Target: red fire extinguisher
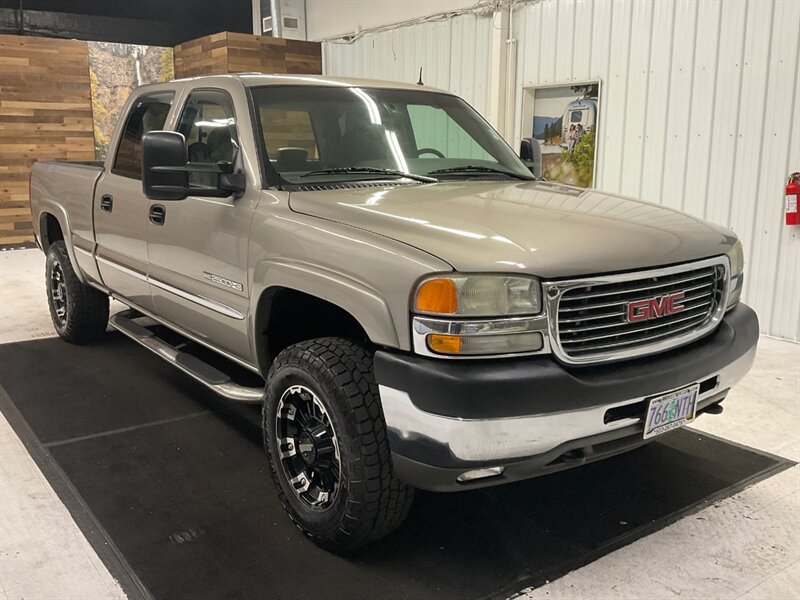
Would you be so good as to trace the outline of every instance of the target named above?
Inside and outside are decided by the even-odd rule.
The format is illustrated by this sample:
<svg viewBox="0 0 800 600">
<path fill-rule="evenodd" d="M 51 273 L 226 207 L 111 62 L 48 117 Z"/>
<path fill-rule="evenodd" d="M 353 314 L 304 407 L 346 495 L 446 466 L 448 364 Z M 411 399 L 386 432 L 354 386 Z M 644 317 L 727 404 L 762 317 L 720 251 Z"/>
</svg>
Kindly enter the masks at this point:
<svg viewBox="0 0 800 600">
<path fill-rule="evenodd" d="M 800 213 L 798 213 L 798 200 L 800 200 L 800 172 L 795 172 L 790 175 L 787 183 L 785 192 L 786 196 L 785 201 L 785 221 L 786 225 L 800 225 Z"/>
</svg>

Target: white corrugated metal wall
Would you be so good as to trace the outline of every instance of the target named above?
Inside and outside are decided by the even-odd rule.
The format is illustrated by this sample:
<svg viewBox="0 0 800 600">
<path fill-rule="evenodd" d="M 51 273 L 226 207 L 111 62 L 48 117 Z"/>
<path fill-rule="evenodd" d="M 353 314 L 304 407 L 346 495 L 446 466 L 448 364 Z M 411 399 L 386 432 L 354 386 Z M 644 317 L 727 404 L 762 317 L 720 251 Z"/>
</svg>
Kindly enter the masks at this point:
<svg viewBox="0 0 800 600">
<path fill-rule="evenodd" d="M 426 84 L 457 93 L 483 114 L 487 114 L 489 106 L 489 90 L 491 55 L 491 18 L 487 16 L 463 15 L 448 20 L 426 23 L 365 36 L 350 44 L 326 42 L 323 48 L 324 74 L 362 77 L 414 83 L 418 81 L 420 67 L 423 67 L 423 79 Z"/>
<path fill-rule="evenodd" d="M 744 300 L 758 311 L 764 333 L 800 340 L 800 228 L 783 226 L 783 193 L 787 172 L 800 169 L 800 8 L 798 0 L 614 0 L 546 0 L 517 6 L 513 16 L 513 34 L 518 44 L 514 132 L 521 132 L 523 87 L 598 78 L 602 83 L 596 187 L 664 204 L 730 227 L 742 238 L 748 264 Z M 443 22 L 429 23 L 364 37 L 351 45 L 325 44 L 325 69 L 329 73 L 410 81 L 423 64 L 426 82 L 459 93 L 485 115 L 489 107 L 490 17 L 462 16 Z"/>
</svg>

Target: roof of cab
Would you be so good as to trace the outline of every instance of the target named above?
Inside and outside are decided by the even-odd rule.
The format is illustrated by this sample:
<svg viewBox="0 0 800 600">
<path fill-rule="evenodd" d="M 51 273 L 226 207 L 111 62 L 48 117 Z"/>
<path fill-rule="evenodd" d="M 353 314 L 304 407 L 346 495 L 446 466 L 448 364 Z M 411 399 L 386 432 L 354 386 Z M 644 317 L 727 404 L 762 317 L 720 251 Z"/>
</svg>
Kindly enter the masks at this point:
<svg viewBox="0 0 800 600">
<path fill-rule="evenodd" d="M 303 85 L 329 87 L 355 87 L 395 89 L 421 90 L 450 93 L 444 90 L 420 84 L 355 78 L 333 77 L 318 75 L 246 73 L 237 73 L 222 75 L 202 76 L 175 80 L 179 82 L 187 82 L 199 80 L 207 81 L 217 77 L 239 79 L 246 87 L 289 85 Z"/>
</svg>

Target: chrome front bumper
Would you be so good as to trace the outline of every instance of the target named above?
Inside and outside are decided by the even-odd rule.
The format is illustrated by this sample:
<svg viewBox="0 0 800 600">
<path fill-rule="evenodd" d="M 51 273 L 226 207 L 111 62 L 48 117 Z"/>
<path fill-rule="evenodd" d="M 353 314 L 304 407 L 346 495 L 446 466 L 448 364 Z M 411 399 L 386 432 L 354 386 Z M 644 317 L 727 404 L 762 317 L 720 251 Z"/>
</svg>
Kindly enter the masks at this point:
<svg viewBox="0 0 800 600">
<path fill-rule="evenodd" d="M 386 422 L 394 434 L 405 440 L 425 439 L 448 448 L 454 458 L 463 461 L 503 461 L 545 453 L 567 442 L 625 428 L 643 422 L 641 417 L 619 419 L 612 422 L 604 422 L 606 413 L 612 409 L 642 402 L 651 397 L 671 391 L 667 390 L 582 410 L 521 417 L 477 420 L 461 419 L 436 415 L 424 412 L 414 406 L 407 392 L 379 385 Z M 702 409 L 708 405 L 708 400 L 729 389 L 747 373 L 755 359 L 756 351 L 754 346 L 748 353 L 717 373 L 710 373 L 705 379 L 717 378 L 714 387 L 698 396 L 698 407 Z M 671 389 L 682 388 L 694 382 L 685 382 Z"/>
<path fill-rule="evenodd" d="M 457 388 L 461 381 L 448 371 L 436 383 L 439 394 L 452 388 L 454 396 L 448 406 L 458 407 L 461 393 L 466 414 L 476 406 L 476 399 L 469 397 L 468 390 L 484 393 L 483 403 L 491 413 L 492 407 L 510 402 L 508 396 L 519 395 L 513 407 L 529 406 L 528 414 L 476 416 L 434 413 L 433 401 L 420 401 L 421 392 L 434 386 L 424 384 L 438 374 L 417 365 L 403 372 L 382 365 L 378 358 L 376 371 L 382 404 L 395 464 L 399 476 L 411 484 L 428 489 L 445 491 L 465 487 L 456 479 L 466 471 L 506 466 L 505 473 L 515 470 L 510 465 L 527 463 L 526 467 L 516 469 L 517 475 L 474 480 L 474 485 L 487 485 L 536 475 L 603 457 L 606 448 L 610 455 L 643 444 L 642 434 L 647 403 L 650 398 L 697 383 L 702 384 L 698 400 L 698 413 L 720 402 L 751 367 L 755 358 L 758 322 L 753 311 L 742 305 L 722 330 L 690 347 L 673 351 L 667 356 L 638 361 L 592 373 L 574 372 L 552 364 L 546 367 L 547 378 L 538 379 L 535 369 L 528 380 L 522 378 L 512 390 L 502 388 L 502 377 L 494 381 L 466 369 L 467 388 Z M 588 460 L 566 461 L 563 456 L 583 456 Z M 542 397 L 553 389 L 561 398 Z M 525 363 L 519 361 L 517 369 L 525 369 Z"/>
</svg>

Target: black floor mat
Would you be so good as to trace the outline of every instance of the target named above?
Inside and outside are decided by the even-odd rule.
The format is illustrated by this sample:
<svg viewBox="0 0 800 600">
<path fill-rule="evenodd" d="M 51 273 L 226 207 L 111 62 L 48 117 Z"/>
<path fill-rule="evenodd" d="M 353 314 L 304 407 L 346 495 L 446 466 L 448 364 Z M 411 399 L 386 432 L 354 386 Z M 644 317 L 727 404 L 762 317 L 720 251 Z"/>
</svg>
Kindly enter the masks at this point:
<svg viewBox="0 0 800 600">
<path fill-rule="evenodd" d="M 257 409 L 227 404 L 148 351 L 114 333 L 101 343 L 79 348 L 54 339 L 0 345 L 0 381 L 7 394 L 1 407 L 94 546 L 132 597 L 149 593 L 158 598 L 476 598 L 505 595 L 557 577 L 791 464 L 787 461 L 686 429 L 678 430 L 639 450 L 582 468 L 516 484 L 457 494 L 419 493 L 410 517 L 398 532 L 346 559 L 319 550 L 296 530 L 278 502 L 262 451 Z"/>
</svg>

